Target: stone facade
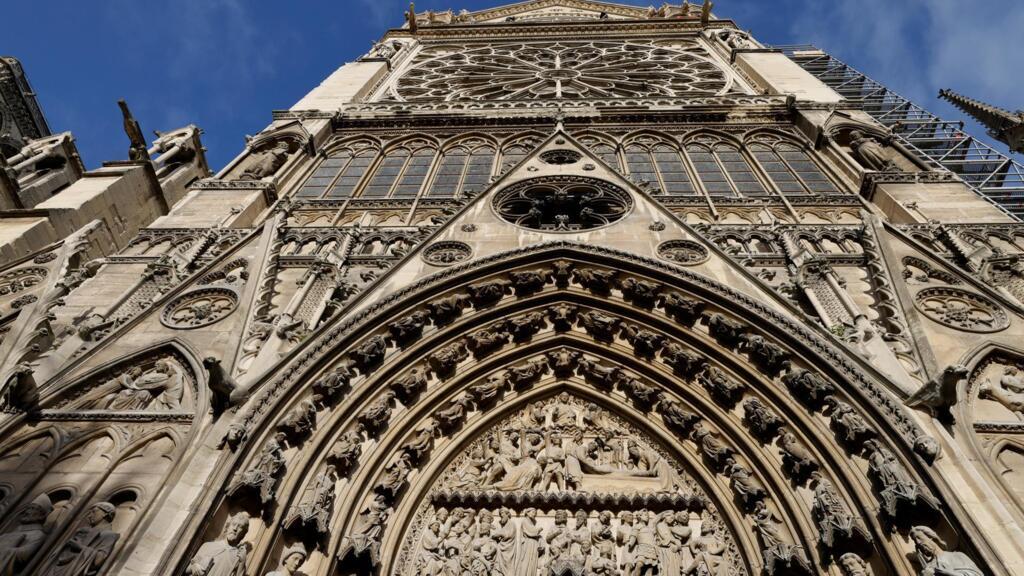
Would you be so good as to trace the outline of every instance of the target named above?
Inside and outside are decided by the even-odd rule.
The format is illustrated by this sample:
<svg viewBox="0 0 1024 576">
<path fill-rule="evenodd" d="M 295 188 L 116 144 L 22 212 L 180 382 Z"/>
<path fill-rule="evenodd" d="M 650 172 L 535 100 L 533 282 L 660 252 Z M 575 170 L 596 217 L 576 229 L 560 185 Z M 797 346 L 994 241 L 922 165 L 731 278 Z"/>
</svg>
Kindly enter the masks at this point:
<svg viewBox="0 0 1024 576">
<path fill-rule="evenodd" d="M 1024 573 L 1024 228 L 946 172 L 934 171 L 866 115 L 787 59 L 697 4 L 646 9 L 582 0 L 537 0 L 471 13 L 417 13 L 272 121 L 228 166 L 208 178 L 195 127 L 165 134 L 147 150 L 128 121 L 132 160 L 77 174 L 59 195 L 0 214 L 12 253 L 0 276 L 4 413 L 0 417 L 0 560 L 5 574 L 144 575 L 752 575 L 1004 575 Z"/>
</svg>

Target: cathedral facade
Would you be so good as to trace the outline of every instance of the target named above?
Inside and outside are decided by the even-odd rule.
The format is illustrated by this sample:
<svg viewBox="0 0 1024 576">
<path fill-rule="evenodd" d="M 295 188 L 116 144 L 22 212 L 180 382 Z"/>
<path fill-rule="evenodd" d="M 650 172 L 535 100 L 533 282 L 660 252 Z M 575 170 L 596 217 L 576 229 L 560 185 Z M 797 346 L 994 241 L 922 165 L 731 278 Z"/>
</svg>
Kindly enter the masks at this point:
<svg viewBox="0 0 1024 576">
<path fill-rule="evenodd" d="M 481 11 L 409 13 L 364 56 L 345 64 L 255 136 L 226 168 L 210 173 L 195 125 L 163 133 L 149 144 L 123 102 L 130 158 L 85 171 L 68 132 L 12 143 L 0 172 L 0 317 L 3 411 L 0 415 L 0 575 L 240 576 L 245 575 L 557 576 L 1010 575 L 1024 571 L 1024 224 L 797 63 L 817 55 L 767 47 L 705 4 L 642 8 L 585 0 L 533 0 Z"/>
</svg>

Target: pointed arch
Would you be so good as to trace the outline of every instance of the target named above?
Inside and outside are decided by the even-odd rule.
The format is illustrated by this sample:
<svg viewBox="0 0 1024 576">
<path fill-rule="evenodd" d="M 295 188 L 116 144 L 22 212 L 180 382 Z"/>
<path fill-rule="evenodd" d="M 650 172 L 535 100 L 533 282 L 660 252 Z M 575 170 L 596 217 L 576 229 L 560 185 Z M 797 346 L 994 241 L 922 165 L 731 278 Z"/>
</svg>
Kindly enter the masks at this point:
<svg viewBox="0 0 1024 576">
<path fill-rule="evenodd" d="M 760 129 L 748 133 L 743 140 L 745 145 L 762 171 L 766 174 L 774 187 L 780 193 L 786 195 L 823 194 L 834 194 L 840 191 L 822 168 L 820 163 L 812 157 L 813 153 L 809 153 L 807 144 L 790 134 L 768 129 Z"/>
<path fill-rule="evenodd" d="M 378 138 L 362 135 L 335 141 L 324 150 L 325 159 L 320 163 L 294 195 L 301 198 L 320 198 L 339 199 L 351 197 L 357 186 L 368 169 L 376 160 L 380 153 L 382 145 Z"/>
<path fill-rule="evenodd" d="M 532 130 L 508 136 L 501 144 L 500 153 L 500 168 L 497 173 L 502 174 L 507 172 L 517 165 L 528 155 L 542 142 L 547 138 L 547 135 L 538 131 Z"/>
<path fill-rule="evenodd" d="M 470 134 L 454 138 L 446 142 L 440 157 L 437 168 L 434 172 L 424 195 L 430 197 L 459 196 L 466 193 L 470 194 L 480 192 L 489 184 L 494 170 L 494 164 L 498 147 L 496 142 L 492 137 L 478 134 Z"/>
</svg>

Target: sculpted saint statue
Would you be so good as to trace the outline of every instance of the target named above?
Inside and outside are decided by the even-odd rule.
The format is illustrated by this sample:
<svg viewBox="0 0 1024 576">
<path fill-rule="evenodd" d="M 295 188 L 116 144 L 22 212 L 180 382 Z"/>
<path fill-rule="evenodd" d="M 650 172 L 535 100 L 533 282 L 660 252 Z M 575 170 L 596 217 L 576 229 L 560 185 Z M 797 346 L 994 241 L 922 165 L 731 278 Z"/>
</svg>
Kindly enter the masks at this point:
<svg viewBox="0 0 1024 576">
<path fill-rule="evenodd" d="M 53 510 L 52 502 L 46 494 L 41 494 L 22 510 L 18 518 L 18 523 L 10 531 L 0 535 L 0 573 L 6 576 L 18 574 L 33 558 L 47 536 L 43 526 L 47 517 Z"/>
<path fill-rule="evenodd" d="M 111 530 L 111 525 L 116 513 L 116 508 L 108 502 L 98 502 L 89 509 L 86 518 L 87 525 L 76 530 L 60 549 L 55 562 L 47 572 L 47 576 L 92 576 L 99 573 L 103 567 L 119 537 L 118 533 Z"/>
<path fill-rule="evenodd" d="M 205 543 L 201 546 L 186 569 L 186 576 L 244 576 L 248 549 L 242 542 L 249 528 L 249 514 L 243 511 L 229 517 L 223 531 L 223 535 L 221 539 Z"/>
<path fill-rule="evenodd" d="M 158 360 L 150 370 L 143 372 L 139 367 L 133 367 L 123 374 L 114 379 L 119 389 L 109 393 L 97 401 L 92 407 L 117 411 L 138 410 L 170 411 L 180 409 L 184 388 L 184 377 L 175 364 L 166 360 Z"/>
<path fill-rule="evenodd" d="M 910 536 L 915 545 L 915 550 L 921 570 L 920 576 L 983 576 L 982 570 L 966 555 L 960 552 L 946 550 L 947 545 L 931 528 L 924 526 L 916 526 L 910 530 Z"/>
<path fill-rule="evenodd" d="M 871 170 L 886 171 L 899 170 L 886 149 L 886 144 L 871 136 L 866 135 L 861 131 L 855 130 L 850 133 L 850 145 L 854 153 L 857 160 L 866 168 Z"/>
<path fill-rule="evenodd" d="M 249 469 L 244 471 L 233 481 L 229 491 L 234 492 L 243 486 L 258 490 L 260 499 L 264 505 L 275 498 L 277 478 L 283 470 L 285 463 L 283 442 L 285 441 L 285 435 L 281 432 L 277 432 L 274 436 L 267 440 L 262 449 L 258 459 Z"/>
<path fill-rule="evenodd" d="M 266 576 L 295 576 L 298 572 L 299 567 L 303 564 L 308 556 L 308 554 L 302 542 L 298 542 L 285 550 L 282 555 L 281 566 L 280 568 L 266 574 Z"/>
</svg>

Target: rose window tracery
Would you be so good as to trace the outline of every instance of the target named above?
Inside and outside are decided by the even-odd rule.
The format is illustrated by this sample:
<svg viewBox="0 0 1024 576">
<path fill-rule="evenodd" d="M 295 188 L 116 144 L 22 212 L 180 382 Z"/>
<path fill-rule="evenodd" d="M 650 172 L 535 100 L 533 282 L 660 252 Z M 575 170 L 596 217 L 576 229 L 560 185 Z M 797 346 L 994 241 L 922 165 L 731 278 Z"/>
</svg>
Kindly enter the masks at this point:
<svg viewBox="0 0 1024 576">
<path fill-rule="evenodd" d="M 937 322 L 955 329 L 972 332 L 995 332 L 1009 327 L 1009 318 L 1005 311 L 995 303 L 978 295 L 959 289 L 947 287 L 925 288 L 916 294 L 915 303 L 925 316 Z"/>
<path fill-rule="evenodd" d="M 512 43 L 490 45 L 467 49 L 463 46 L 437 46 L 424 49 L 390 91 L 390 98 L 407 101 L 428 100 L 506 100 L 544 98 L 588 98 L 667 97 L 726 94 L 733 87 L 732 79 L 710 57 L 697 42 L 677 42 L 670 45 L 651 43 L 605 42 Z"/>
<path fill-rule="evenodd" d="M 511 223 L 528 228 L 548 232 L 570 232 L 591 229 L 616 222 L 628 213 L 632 203 L 628 194 L 623 190 L 607 182 L 592 178 L 569 176 L 530 179 L 519 183 L 501 192 L 495 197 L 494 206 L 499 216 Z"/>
</svg>

